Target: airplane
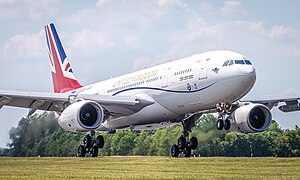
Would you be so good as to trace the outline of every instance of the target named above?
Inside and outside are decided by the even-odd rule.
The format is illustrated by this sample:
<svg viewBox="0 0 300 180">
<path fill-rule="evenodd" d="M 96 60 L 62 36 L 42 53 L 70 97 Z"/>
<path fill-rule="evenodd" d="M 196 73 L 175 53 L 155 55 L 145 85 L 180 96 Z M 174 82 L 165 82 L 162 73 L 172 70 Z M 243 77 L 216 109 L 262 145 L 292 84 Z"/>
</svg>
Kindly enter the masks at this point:
<svg viewBox="0 0 300 180">
<path fill-rule="evenodd" d="M 251 61 L 245 56 L 236 52 L 225 50 L 210 51 L 162 64 L 86 86 L 81 85 L 75 77 L 73 69 L 70 64 L 55 27 L 53 23 L 44 26 L 54 88 L 54 92 L 31 92 L 0 90 L 0 109 L 4 106 L 11 106 L 29 108 L 28 117 L 38 110 L 53 111 L 59 114 L 58 124 L 65 130 L 73 132 L 87 132 L 83 140 L 83 144 L 79 145 L 77 151 L 77 157 L 84 157 L 88 154 L 93 157 L 98 157 L 98 149 L 104 147 L 104 139 L 102 135 L 96 136 L 96 132 L 105 133 L 114 133 L 118 130 L 153 130 L 170 126 L 181 123 L 183 128 L 183 134 L 178 138 L 178 142 L 171 147 L 170 153 L 172 157 L 184 156 L 190 157 L 192 151 L 198 148 L 198 138 L 189 136 L 197 120 L 205 113 L 218 113 L 218 118 L 216 125 L 217 129 L 247 134 L 263 132 L 268 128 L 272 120 L 271 109 L 276 106 L 283 112 L 300 111 L 299 97 L 278 97 L 246 100 L 242 99 L 254 86 L 256 79 L 256 71 Z"/>
</svg>

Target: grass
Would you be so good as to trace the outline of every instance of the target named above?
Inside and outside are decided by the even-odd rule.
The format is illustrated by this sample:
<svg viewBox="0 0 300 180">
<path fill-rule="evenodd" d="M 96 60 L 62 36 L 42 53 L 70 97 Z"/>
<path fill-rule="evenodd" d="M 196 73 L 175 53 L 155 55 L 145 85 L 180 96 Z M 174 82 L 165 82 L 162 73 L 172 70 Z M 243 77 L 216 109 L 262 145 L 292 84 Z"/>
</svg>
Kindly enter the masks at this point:
<svg viewBox="0 0 300 180">
<path fill-rule="evenodd" d="M 0 179 L 300 179 L 300 158 L 223 158 L 219 157 L 213 158 L 180 158 L 158 157 L 109 157 L 87 158 L 11 158 L 0 158 Z"/>
</svg>

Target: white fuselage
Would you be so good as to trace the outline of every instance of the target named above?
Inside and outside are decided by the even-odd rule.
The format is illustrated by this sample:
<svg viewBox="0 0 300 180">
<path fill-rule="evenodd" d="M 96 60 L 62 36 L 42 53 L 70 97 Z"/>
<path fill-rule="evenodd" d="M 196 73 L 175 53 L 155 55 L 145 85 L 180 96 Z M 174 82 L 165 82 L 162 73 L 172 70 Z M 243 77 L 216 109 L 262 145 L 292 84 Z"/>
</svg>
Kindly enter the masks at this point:
<svg viewBox="0 0 300 180">
<path fill-rule="evenodd" d="M 104 122 L 98 130 L 103 131 L 114 129 L 131 129 L 135 130 L 148 129 L 154 129 L 170 125 L 175 122 L 179 122 L 184 115 L 196 113 L 205 112 L 210 109 L 215 109 L 217 103 L 226 100 L 232 102 L 237 101 L 249 92 L 254 85 L 256 77 L 255 70 L 252 64 L 243 60 L 248 60 L 246 57 L 238 53 L 230 51 L 211 51 L 204 53 L 198 54 L 185 58 L 139 71 L 114 78 L 78 89 L 74 93 L 94 94 L 118 96 L 146 96 L 152 99 L 155 103 L 144 108 L 138 112 L 132 115 L 115 118 L 111 117 Z M 227 60 L 228 64 L 223 66 Z"/>
</svg>

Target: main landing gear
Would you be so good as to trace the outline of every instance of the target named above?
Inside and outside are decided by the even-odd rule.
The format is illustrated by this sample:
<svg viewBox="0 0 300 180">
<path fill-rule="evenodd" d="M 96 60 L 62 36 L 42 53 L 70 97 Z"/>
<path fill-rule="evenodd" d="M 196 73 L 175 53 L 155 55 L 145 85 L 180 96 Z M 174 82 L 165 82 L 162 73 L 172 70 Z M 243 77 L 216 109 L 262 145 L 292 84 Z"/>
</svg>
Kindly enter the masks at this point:
<svg viewBox="0 0 300 180">
<path fill-rule="evenodd" d="M 95 138 L 95 131 L 92 131 L 89 133 L 84 137 L 83 144 L 79 145 L 77 152 L 77 156 L 80 157 L 85 157 L 86 153 L 88 153 L 93 157 L 97 157 L 98 155 L 98 148 L 103 148 L 104 144 L 104 139 L 102 135 L 97 136 L 97 138 Z"/>
<path fill-rule="evenodd" d="M 191 151 L 197 149 L 198 145 L 198 139 L 195 137 L 191 137 L 189 140 L 189 132 L 192 132 L 191 128 L 195 126 L 195 121 L 202 115 L 195 115 L 188 119 L 182 121 L 183 129 L 183 135 L 179 137 L 178 142 L 178 143 L 173 145 L 171 149 L 171 156 L 174 157 L 178 157 L 181 153 L 186 157 L 190 157 L 191 155 Z"/>
<path fill-rule="evenodd" d="M 217 110 L 219 114 L 217 123 L 216 124 L 217 129 L 220 130 L 224 129 L 225 130 L 229 130 L 231 126 L 231 123 L 229 119 L 230 116 L 227 116 L 231 114 L 232 106 L 232 104 L 228 101 L 224 101 L 218 104 L 217 105 Z"/>
</svg>

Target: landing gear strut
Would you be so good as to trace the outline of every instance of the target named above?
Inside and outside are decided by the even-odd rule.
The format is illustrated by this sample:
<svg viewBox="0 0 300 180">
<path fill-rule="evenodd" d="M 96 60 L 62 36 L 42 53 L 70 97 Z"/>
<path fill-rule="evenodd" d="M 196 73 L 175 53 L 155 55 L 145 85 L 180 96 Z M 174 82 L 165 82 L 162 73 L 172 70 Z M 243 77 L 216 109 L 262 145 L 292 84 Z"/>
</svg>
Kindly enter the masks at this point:
<svg viewBox="0 0 300 180">
<path fill-rule="evenodd" d="M 216 124 L 217 129 L 220 130 L 224 129 L 225 130 L 229 130 L 231 126 L 231 123 L 229 119 L 229 116 L 226 115 L 231 115 L 232 106 L 231 102 L 227 101 L 224 101 L 218 104 L 217 105 L 217 110 L 219 114 L 217 123 Z M 227 118 L 225 117 L 227 116 Z"/>
<path fill-rule="evenodd" d="M 181 153 L 186 157 L 190 157 L 191 155 L 191 151 L 197 149 L 198 145 L 198 141 L 196 137 L 191 137 L 193 138 L 189 139 L 189 133 L 193 131 L 191 130 L 195 125 L 195 121 L 202 115 L 195 115 L 183 121 L 182 122 L 183 128 L 183 132 L 182 136 L 179 137 L 177 144 L 174 144 L 171 149 L 171 156 L 174 157 L 178 157 Z"/>
<path fill-rule="evenodd" d="M 86 135 L 85 136 L 82 144 L 78 146 L 77 155 L 79 157 L 85 157 L 86 153 L 88 153 L 93 157 L 97 157 L 98 155 L 98 148 L 103 148 L 104 144 L 104 139 L 102 135 L 100 135 L 95 138 L 95 131 L 92 131 Z"/>
</svg>

